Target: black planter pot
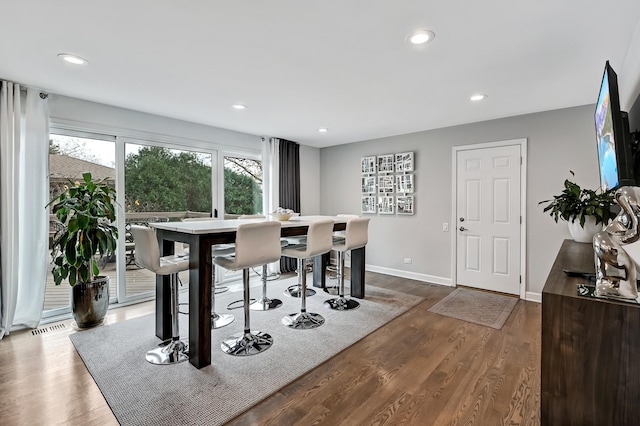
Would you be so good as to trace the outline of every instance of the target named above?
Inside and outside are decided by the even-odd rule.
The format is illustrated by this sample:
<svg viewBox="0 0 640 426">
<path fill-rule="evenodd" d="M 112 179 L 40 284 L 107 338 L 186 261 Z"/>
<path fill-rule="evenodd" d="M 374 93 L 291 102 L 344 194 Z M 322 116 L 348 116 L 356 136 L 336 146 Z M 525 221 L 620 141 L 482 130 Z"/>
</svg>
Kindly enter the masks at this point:
<svg viewBox="0 0 640 426">
<path fill-rule="evenodd" d="M 72 287 L 72 295 L 71 308 L 74 320 L 79 328 L 89 328 L 101 324 L 106 314 L 109 303 L 109 276 L 97 276 L 94 281 L 86 283 L 78 283 Z"/>
</svg>

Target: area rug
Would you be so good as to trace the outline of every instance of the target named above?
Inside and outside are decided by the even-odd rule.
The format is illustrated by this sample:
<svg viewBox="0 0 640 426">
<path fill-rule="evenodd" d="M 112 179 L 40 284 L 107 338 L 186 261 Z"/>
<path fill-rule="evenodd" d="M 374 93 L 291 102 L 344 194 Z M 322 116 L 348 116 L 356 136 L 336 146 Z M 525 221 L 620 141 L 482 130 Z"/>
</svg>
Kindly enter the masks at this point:
<svg viewBox="0 0 640 426">
<path fill-rule="evenodd" d="M 463 288 L 458 288 L 433 306 L 428 311 L 439 314 L 497 329 L 501 329 L 511 313 L 518 300 L 517 298 L 481 291 Z"/>
<path fill-rule="evenodd" d="M 225 309 L 228 303 L 241 297 L 241 293 L 228 292 L 217 296 L 218 312 L 232 313 L 237 317 L 231 325 L 212 331 L 212 365 L 199 370 L 188 363 L 166 366 L 158 366 L 147 363 L 144 354 L 160 342 L 154 335 L 154 316 L 150 315 L 71 334 L 70 338 L 117 419 L 123 425 L 221 425 L 231 419 L 420 302 L 422 298 L 371 286 L 366 287 L 366 299 L 360 301 L 361 307 L 352 311 L 338 312 L 327 309 L 322 302 L 332 297 L 321 291 L 307 299 L 307 311 L 321 313 L 327 322 L 319 328 L 311 330 L 292 330 L 281 324 L 282 316 L 299 311 L 301 300 L 283 296 L 283 290 L 296 282 L 293 278 L 269 282 L 269 296 L 284 301 L 282 308 L 265 312 L 251 311 L 251 329 L 271 333 L 274 339 L 274 345 L 264 353 L 247 357 L 234 357 L 223 353 L 220 348 L 220 340 L 243 329 L 242 309 L 230 311 Z M 188 320 L 181 314 L 180 328 L 182 336 L 188 336 Z M 259 295 L 261 288 L 252 288 L 252 297 Z"/>
</svg>

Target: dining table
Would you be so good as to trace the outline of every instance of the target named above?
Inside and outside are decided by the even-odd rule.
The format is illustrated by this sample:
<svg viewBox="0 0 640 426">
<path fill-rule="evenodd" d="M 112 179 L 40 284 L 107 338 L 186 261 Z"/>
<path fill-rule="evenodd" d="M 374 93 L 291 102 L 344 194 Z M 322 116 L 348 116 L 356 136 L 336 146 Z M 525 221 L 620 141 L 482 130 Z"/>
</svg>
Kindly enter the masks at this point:
<svg viewBox="0 0 640 426">
<path fill-rule="evenodd" d="M 161 256 L 173 255 L 176 242 L 189 244 L 189 362 L 197 368 L 202 368 L 211 364 L 211 312 L 212 264 L 212 245 L 234 243 L 238 226 L 243 223 L 258 222 L 272 219 L 240 219 L 222 220 L 213 218 L 209 221 L 148 223 L 155 229 Z M 156 275 L 155 323 L 156 337 L 165 340 L 172 338 L 171 301 L 170 280 L 168 276 Z M 315 220 L 330 219 L 334 221 L 334 231 L 345 231 L 348 217 L 315 215 L 293 217 L 286 221 L 281 221 L 281 237 L 288 237 L 306 235 L 309 225 Z M 365 246 L 351 251 L 351 296 L 359 299 L 365 298 Z M 329 253 L 313 258 L 313 286 L 325 288 L 326 268 L 329 258 Z"/>
</svg>

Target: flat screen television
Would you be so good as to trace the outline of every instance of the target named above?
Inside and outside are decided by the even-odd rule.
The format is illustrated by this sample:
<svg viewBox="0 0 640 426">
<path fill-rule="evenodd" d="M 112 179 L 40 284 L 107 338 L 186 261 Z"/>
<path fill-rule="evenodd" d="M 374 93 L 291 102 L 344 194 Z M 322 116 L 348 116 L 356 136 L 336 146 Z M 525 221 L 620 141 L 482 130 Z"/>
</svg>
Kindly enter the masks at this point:
<svg viewBox="0 0 640 426">
<path fill-rule="evenodd" d="M 633 163 L 629 130 L 628 115 L 620 110 L 620 106 L 618 90 L 617 76 L 607 60 L 605 67 L 595 111 L 595 122 L 599 168 L 601 188 L 605 191 L 627 185 L 634 185 Z"/>
</svg>

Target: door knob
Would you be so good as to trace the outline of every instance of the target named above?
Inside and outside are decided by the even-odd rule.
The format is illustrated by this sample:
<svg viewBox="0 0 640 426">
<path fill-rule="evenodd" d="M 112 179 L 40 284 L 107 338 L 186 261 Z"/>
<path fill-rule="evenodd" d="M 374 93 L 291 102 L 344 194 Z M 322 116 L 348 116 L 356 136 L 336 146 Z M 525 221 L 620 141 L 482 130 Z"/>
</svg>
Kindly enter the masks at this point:
<svg viewBox="0 0 640 426">
<path fill-rule="evenodd" d="M 465 231 L 468 230 L 464 227 L 462 226 L 458 229 L 461 231 Z"/>
</svg>

